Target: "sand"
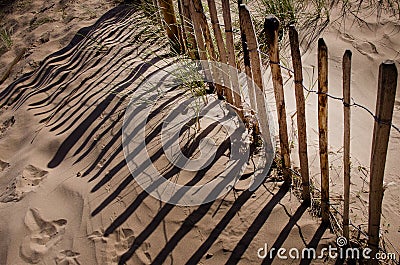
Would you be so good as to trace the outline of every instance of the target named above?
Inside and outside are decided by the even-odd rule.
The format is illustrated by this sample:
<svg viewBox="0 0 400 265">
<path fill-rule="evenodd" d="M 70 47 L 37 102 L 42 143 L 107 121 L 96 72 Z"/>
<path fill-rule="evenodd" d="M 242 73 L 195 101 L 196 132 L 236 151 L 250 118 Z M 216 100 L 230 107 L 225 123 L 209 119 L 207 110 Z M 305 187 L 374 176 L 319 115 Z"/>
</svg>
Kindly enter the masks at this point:
<svg viewBox="0 0 400 265">
<path fill-rule="evenodd" d="M 318 221 L 298 199 L 292 191 L 282 187 L 280 182 L 268 181 L 254 192 L 247 190 L 249 179 L 243 179 L 224 197 L 200 206 L 177 206 L 163 203 L 147 194 L 133 179 L 125 161 L 121 134 L 124 112 L 129 100 L 143 80 L 157 74 L 170 61 L 162 59 L 169 54 L 167 41 L 155 34 L 143 12 L 132 7 L 118 6 L 106 1 L 64 2 L 33 0 L 28 6 L 16 5 L 14 11 L 4 17 L 7 25 L 15 24 L 12 49 L 1 55 L 0 64 L 7 67 L 21 48 L 27 48 L 28 52 L 12 70 L 10 75 L 0 87 L 0 264 L 262 264 L 256 252 L 265 246 L 288 249 L 310 247 L 321 248 L 335 241 L 336 236 Z M 399 61 L 399 39 L 396 34 L 399 27 L 394 20 L 377 22 L 371 18 L 369 29 L 355 25 L 344 28 L 337 23 L 332 23 L 323 34 L 329 48 L 330 62 L 330 81 L 332 94 L 341 95 L 340 59 L 345 49 L 352 48 L 354 61 L 352 87 L 354 99 L 374 110 L 378 64 L 388 58 Z M 152 115 L 146 126 L 147 139 L 146 143 L 155 165 L 162 173 L 183 183 L 195 180 L 202 181 L 213 179 L 226 162 L 227 149 L 223 150 L 209 169 L 196 174 L 180 171 L 170 165 L 160 147 L 159 127 L 165 117 L 184 97 L 181 90 L 175 88 L 151 105 Z M 358 165 L 368 168 L 373 119 L 357 108 L 352 115 L 352 157 L 354 164 L 352 218 L 356 224 L 365 224 L 368 194 L 362 191 L 362 173 L 357 170 Z M 396 160 L 400 135 L 392 130 L 385 181 L 391 183 L 385 193 L 384 208 L 385 224 L 389 224 L 387 237 L 399 250 L 399 194 L 397 190 L 399 166 Z M 330 137 L 332 169 L 331 173 L 333 194 L 341 194 L 341 103 L 330 102 Z M 309 135 L 316 135 L 316 97 L 310 96 L 307 101 Z M 309 138 L 312 175 L 318 181 L 318 159 L 315 154 L 318 138 Z M 309 74 L 316 65 L 315 46 L 304 54 L 305 69 Z M 287 107 L 289 115 L 295 113 L 292 80 L 286 86 Z M 333 264 L 335 260 L 303 260 L 302 264 Z M 272 264 L 299 264 L 300 260 L 281 260 L 274 256 Z M 400 124 L 397 100 L 394 121 Z M 266 88 L 271 96 L 272 84 L 268 83 Z M 26 12 L 29 10 L 44 10 L 41 12 Z M 272 263 L 267 258 L 263 264 Z"/>
</svg>

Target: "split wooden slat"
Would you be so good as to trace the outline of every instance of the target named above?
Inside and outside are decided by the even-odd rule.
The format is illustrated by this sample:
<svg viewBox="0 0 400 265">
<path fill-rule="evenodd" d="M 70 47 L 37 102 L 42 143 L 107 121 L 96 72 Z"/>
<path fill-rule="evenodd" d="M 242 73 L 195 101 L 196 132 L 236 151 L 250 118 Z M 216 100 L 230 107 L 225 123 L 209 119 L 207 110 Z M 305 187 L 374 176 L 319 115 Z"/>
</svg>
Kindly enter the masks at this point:
<svg viewBox="0 0 400 265">
<path fill-rule="evenodd" d="M 350 191 L 350 122 L 351 114 L 350 105 L 351 95 L 350 91 L 351 77 L 351 63 L 352 53 L 350 50 L 346 50 L 345 54 L 344 54 L 342 63 L 343 79 L 344 119 L 344 154 L 343 158 L 344 168 L 344 199 L 343 222 L 343 236 L 349 241 L 349 213 Z"/>
<path fill-rule="evenodd" d="M 286 115 L 285 101 L 283 85 L 283 81 L 281 71 L 279 54 L 278 41 L 278 32 L 280 23 L 277 17 L 272 15 L 268 15 L 265 20 L 264 25 L 264 31 L 267 40 L 271 71 L 277 110 L 279 127 L 280 150 L 282 158 L 282 163 L 284 178 L 286 183 L 288 184 L 292 182 L 290 167 L 291 167 L 290 156 L 290 151 L 288 139 L 288 135 Z"/>
<path fill-rule="evenodd" d="M 228 62 L 230 66 L 230 73 L 231 89 L 233 94 L 234 104 L 238 111 L 239 115 L 243 118 L 242 103 L 240 91 L 238 75 L 235 52 L 232 25 L 232 21 L 230 9 L 230 4 L 229 0 L 222 0 L 222 6 L 224 22 L 225 30 L 226 46 L 227 52 Z"/>
<path fill-rule="evenodd" d="M 171 43 L 172 47 L 172 48 L 175 52 L 180 53 L 181 51 L 180 43 L 179 38 L 180 33 L 178 28 L 177 23 L 176 17 L 172 0 L 158 0 L 158 3 L 162 12 L 164 19 L 166 28 L 167 36 Z"/>
<path fill-rule="evenodd" d="M 322 37 L 318 42 L 318 112 L 319 138 L 320 170 L 321 168 L 321 206 L 322 222 L 329 225 L 329 171 L 328 148 L 328 95 L 327 97 L 328 89 L 328 50 L 326 45 Z"/>
<path fill-rule="evenodd" d="M 397 86 L 398 72 L 394 61 L 385 61 L 380 66 L 379 71 L 378 90 L 376 106 L 376 120 L 374 126 L 370 168 L 370 182 L 369 205 L 368 238 L 368 246 L 372 251 L 370 256 L 374 256 L 379 250 L 380 230 L 380 223 L 382 211 L 382 203 L 384 191 L 383 183 L 388 146 L 394 107 Z M 373 264 L 379 264 L 378 260 L 375 259 L 370 261 Z"/>
<path fill-rule="evenodd" d="M 206 48 L 203 37 L 200 20 L 199 16 L 195 9 L 193 1 L 189 0 L 185 0 L 185 2 L 188 2 L 190 13 L 191 19 L 192 17 L 193 23 L 194 31 L 198 48 L 198 51 L 199 57 L 202 62 L 201 64 L 205 74 L 206 79 L 211 82 L 209 82 L 209 84 L 213 90 L 214 86 L 212 80 L 213 80 L 211 71 L 208 63 L 207 62 L 208 60 Z"/>
<path fill-rule="evenodd" d="M 192 59 L 198 59 L 200 58 L 198 52 L 196 39 L 194 31 L 193 22 L 190 11 L 190 0 L 179 0 L 183 2 L 182 3 L 183 25 L 184 29 L 184 36 L 186 36 L 185 41 L 186 39 L 186 45 L 189 56 Z"/>
<path fill-rule="evenodd" d="M 299 145 L 300 172 L 302 180 L 302 199 L 309 203 L 310 201 L 310 190 L 309 171 L 307 145 L 307 132 L 306 123 L 305 100 L 303 86 L 303 81 L 302 64 L 299 43 L 298 33 L 294 26 L 290 26 L 289 31 L 289 35 L 292 59 L 293 66 L 294 70 L 295 94 L 296 98 L 297 116 L 298 137 Z"/>
<path fill-rule="evenodd" d="M 187 52 L 187 47 L 186 42 L 187 44 L 186 33 L 186 29 L 184 23 L 185 18 L 183 12 L 183 5 L 182 0 L 177 0 L 178 2 L 178 7 L 180 22 L 180 29 L 179 40 L 181 49 L 181 53 L 184 54 Z"/>
<path fill-rule="evenodd" d="M 210 60 L 215 62 L 217 61 L 217 57 L 209 28 L 201 0 L 192 0 L 193 7 L 196 14 L 197 19 L 200 25 L 202 33 L 203 33 L 204 41 Z M 211 64 L 211 67 L 216 90 L 217 94 L 221 99 L 223 96 L 223 86 L 219 84 L 221 84 L 221 79 L 220 70 L 216 69 L 215 64 Z"/>
<path fill-rule="evenodd" d="M 227 61 L 227 55 L 225 47 L 219 21 L 218 19 L 216 5 L 215 0 L 207 0 L 211 19 L 212 26 L 216 41 L 219 54 L 219 61 L 222 63 L 219 69 L 222 77 L 224 83 L 224 87 L 223 91 L 225 96 L 228 103 L 233 104 L 233 99 L 230 87 L 231 86 L 228 72 Z"/>
<path fill-rule="evenodd" d="M 251 69 L 251 71 L 247 70 L 250 74 L 249 77 L 254 83 L 254 88 L 252 85 L 248 88 L 254 90 L 255 101 L 258 120 L 262 135 L 265 142 L 265 146 L 268 147 L 273 146 L 270 133 L 270 128 L 268 120 L 268 115 L 266 105 L 266 100 L 264 92 L 264 87 L 262 70 L 261 59 L 259 52 L 259 47 L 256 35 L 255 28 L 252 22 L 249 10 L 247 6 L 243 4 L 239 6 L 239 11 L 240 27 L 242 32 L 244 36 L 245 43 L 243 48 L 246 48 L 246 56 L 248 56 L 245 63 L 246 67 Z M 267 155 L 271 155 L 273 153 L 272 150 L 268 150 Z"/>
</svg>

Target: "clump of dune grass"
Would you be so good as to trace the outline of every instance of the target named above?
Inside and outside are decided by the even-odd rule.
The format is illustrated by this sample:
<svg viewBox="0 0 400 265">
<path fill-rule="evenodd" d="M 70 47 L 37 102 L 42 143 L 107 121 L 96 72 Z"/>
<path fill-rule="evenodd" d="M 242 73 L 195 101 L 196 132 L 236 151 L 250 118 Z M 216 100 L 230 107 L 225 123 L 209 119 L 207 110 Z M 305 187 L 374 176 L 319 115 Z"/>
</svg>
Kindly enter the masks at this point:
<svg viewBox="0 0 400 265">
<path fill-rule="evenodd" d="M 13 43 L 11 36 L 12 34 L 12 28 L 10 29 L 8 29 L 4 27 L 0 29 L 0 38 L 2 43 L 4 47 L 8 50 L 12 47 Z"/>
<path fill-rule="evenodd" d="M 329 23 L 330 21 L 352 16 L 355 22 L 363 25 L 368 26 L 366 19 L 372 17 L 376 17 L 377 21 L 380 21 L 382 14 L 390 15 L 396 21 L 400 19 L 400 0 L 307 0 L 303 1 L 293 0 L 248 0 L 248 5 L 253 6 L 252 11 L 255 25 L 259 34 L 259 39 L 261 50 L 265 50 L 263 46 L 264 41 L 262 36 L 263 22 L 267 14 L 272 14 L 278 17 L 281 24 L 280 39 L 283 45 L 288 45 L 288 41 L 284 38 L 284 34 L 287 28 L 291 25 L 295 25 L 300 34 L 302 47 L 307 49 L 312 45 Z M 331 18 L 331 10 L 334 8 L 340 8 L 339 17 Z"/>
<path fill-rule="evenodd" d="M 252 4 L 256 8 L 251 8 L 253 14 L 254 22 L 258 35 L 261 50 L 266 52 L 267 48 L 263 43 L 266 43 L 265 38 L 263 35 L 263 26 L 266 15 L 271 14 L 275 15 L 280 20 L 280 41 L 284 46 L 288 45 L 288 41 L 284 37 L 286 31 L 290 25 L 295 25 L 296 27 L 303 37 L 301 43 L 306 49 L 311 46 L 329 23 L 330 19 L 330 5 L 328 0 L 307 0 L 303 1 L 293 0 L 250 0 L 248 4 L 250 7 Z"/>
</svg>

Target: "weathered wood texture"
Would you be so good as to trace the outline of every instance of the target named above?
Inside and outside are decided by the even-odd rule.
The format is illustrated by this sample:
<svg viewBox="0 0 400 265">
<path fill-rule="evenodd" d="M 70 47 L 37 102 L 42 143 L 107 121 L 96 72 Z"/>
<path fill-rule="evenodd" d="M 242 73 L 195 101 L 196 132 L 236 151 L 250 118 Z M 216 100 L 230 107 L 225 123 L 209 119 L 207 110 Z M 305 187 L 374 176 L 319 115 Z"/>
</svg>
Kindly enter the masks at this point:
<svg viewBox="0 0 400 265">
<path fill-rule="evenodd" d="M 267 40 L 271 71 L 277 110 L 279 127 L 280 150 L 282 158 L 282 164 L 285 181 L 287 183 L 291 183 L 291 173 L 290 169 L 291 165 L 290 158 L 290 149 L 289 147 L 288 136 L 286 114 L 285 99 L 284 95 L 283 82 L 281 71 L 279 54 L 278 41 L 278 32 L 280 24 L 278 18 L 272 15 L 268 15 L 265 20 L 264 25 L 264 31 Z"/>
<path fill-rule="evenodd" d="M 346 50 L 345 55 L 344 53 L 342 64 L 343 78 L 344 118 L 344 154 L 343 158 L 344 176 L 344 199 L 343 222 L 343 236 L 349 241 L 349 213 L 350 191 L 350 120 L 351 116 L 350 105 L 351 95 L 350 91 L 351 77 L 351 62 L 352 54 L 350 50 Z"/>
<path fill-rule="evenodd" d="M 329 171 L 328 148 L 328 98 L 326 93 L 328 93 L 328 50 L 326 45 L 322 37 L 318 42 L 318 112 L 319 138 L 320 170 L 321 168 L 321 206 L 322 222 L 328 224 L 329 222 Z"/>
<path fill-rule="evenodd" d="M 305 100 L 303 86 L 303 80 L 302 65 L 299 42 L 298 33 L 293 25 L 289 29 L 289 35 L 291 51 L 294 74 L 295 90 L 297 113 L 297 121 L 298 133 L 299 149 L 300 171 L 301 176 L 302 180 L 302 199 L 305 201 L 310 202 L 310 190 L 309 171 L 307 145 L 306 113 L 305 112 Z"/>
<path fill-rule="evenodd" d="M 372 251 L 371 256 L 374 256 L 377 252 L 379 248 L 379 238 L 380 224 L 382 209 L 382 203 L 384 190 L 383 185 L 384 173 L 390 133 L 397 86 L 398 73 L 394 61 L 385 61 L 380 65 L 379 72 L 378 90 L 376 106 L 376 120 L 374 125 L 374 129 L 372 145 L 370 169 L 370 182 L 369 205 L 368 238 L 368 244 Z M 378 260 L 371 260 L 371 264 L 378 264 Z"/>
<path fill-rule="evenodd" d="M 182 52 L 181 51 L 179 36 L 180 34 L 179 29 L 177 25 L 177 21 L 172 0 L 158 0 L 158 3 L 162 12 L 164 18 L 166 29 L 167 36 L 171 43 L 173 50 L 174 50 L 178 53 Z"/>
</svg>

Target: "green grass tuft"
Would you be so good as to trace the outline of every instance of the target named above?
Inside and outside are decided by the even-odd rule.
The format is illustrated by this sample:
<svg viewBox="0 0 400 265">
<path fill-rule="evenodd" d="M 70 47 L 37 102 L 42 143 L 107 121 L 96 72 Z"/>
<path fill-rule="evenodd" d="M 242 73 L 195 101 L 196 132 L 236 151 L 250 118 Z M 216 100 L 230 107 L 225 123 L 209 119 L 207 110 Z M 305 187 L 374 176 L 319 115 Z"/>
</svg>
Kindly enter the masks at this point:
<svg viewBox="0 0 400 265">
<path fill-rule="evenodd" d="M 12 33 L 12 28 L 8 30 L 4 27 L 0 30 L 0 38 L 2 42 L 2 43 L 7 50 L 10 50 L 11 46 L 12 48 L 13 42 L 11 37 Z"/>
</svg>

